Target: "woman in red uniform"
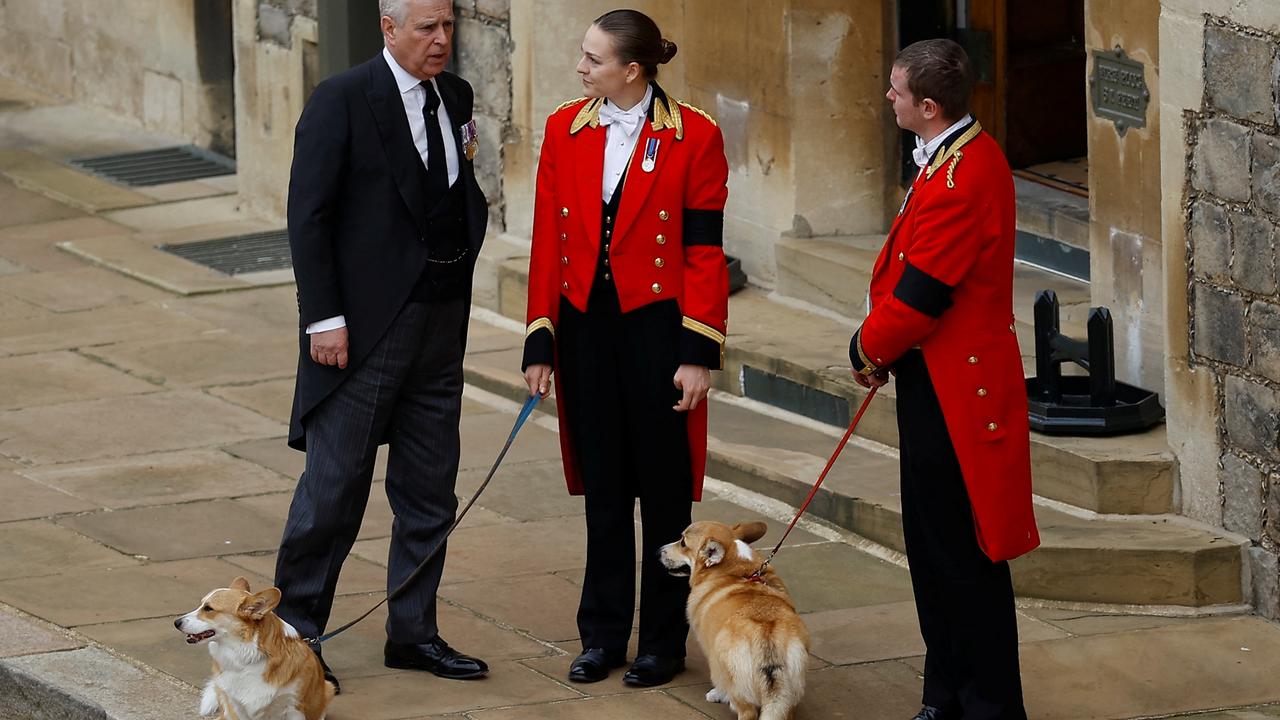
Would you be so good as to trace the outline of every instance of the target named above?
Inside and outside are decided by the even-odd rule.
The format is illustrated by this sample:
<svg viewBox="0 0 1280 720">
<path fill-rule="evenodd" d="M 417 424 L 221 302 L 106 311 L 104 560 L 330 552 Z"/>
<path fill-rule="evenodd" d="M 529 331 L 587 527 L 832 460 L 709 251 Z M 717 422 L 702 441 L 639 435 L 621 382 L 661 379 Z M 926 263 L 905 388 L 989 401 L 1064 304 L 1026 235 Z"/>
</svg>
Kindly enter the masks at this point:
<svg viewBox="0 0 1280 720">
<path fill-rule="evenodd" d="M 599 17 L 586 32 L 577 69 L 587 97 L 565 103 L 548 118 L 538 170 L 529 285 L 528 324 L 523 365 L 530 392 L 546 395 L 555 369 L 563 461 L 570 493 L 585 495 L 587 535 L 586 573 L 577 618 L 584 651 L 571 663 L 569 678 L 579 682 L 597 682 L 624 664 L 634 616 L 634 506 L 639 497 L 643 537 L 638 654 L 623 680 L 638 687 L 664 684 L 685 668 L 687 582 L 668 575 L 658 560 L 658 547 L 678 537 L 691 520 L 691 502 L 700 499 L 706 447 L 706 398 L 712 369 L 720 369 L 727 321 L 728 274 L 721 242 L 728 170 L 719 127 L 703 112 L 668 96 L 656 82 L 658 68 L 677 53 L 650 18 L 633 10 L 617 10 Z"/>
</svg>

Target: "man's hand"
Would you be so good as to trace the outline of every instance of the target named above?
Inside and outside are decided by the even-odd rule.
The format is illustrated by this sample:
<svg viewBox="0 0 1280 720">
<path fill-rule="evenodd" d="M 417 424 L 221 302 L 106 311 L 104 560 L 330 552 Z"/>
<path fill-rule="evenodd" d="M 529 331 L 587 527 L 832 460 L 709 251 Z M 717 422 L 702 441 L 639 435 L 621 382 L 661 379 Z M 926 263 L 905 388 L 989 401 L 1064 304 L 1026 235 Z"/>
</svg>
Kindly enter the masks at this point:
<svg viewBox="0 0 1280 720">
<path fill-rule="evenodd" d="M 526 369 L 524 375 L 531 396 L 538 395 L 544 398 L 550 393 L 551 386 L 550 381 L 552 373 L 552 367 L 547 364 L 531 364 Z"/>
<path fill-rule="evenodd" d="M 348 362 L 348 331 L 346 327 L 310 334 L 310 354 L 313 361 L 322 365 L 337 366 L 341 369 L 346 369 Z"/>
<path fill-rule="evenodd" d="M 672 408 L 678 412 L 686 412 L 695 408 L 706 398 L 710 385 L 710 372 L 705 366 L 690 364 L 681 364 L 673 377 L 673 383 L 676 388 L 682 390 L 683 395 L 680 401 Z"/>
<path fill-rule="evenodd" d="M 889 370 L 883 368 L 869 375 L 864 375 L 855 370 L 851 371 L 856 383 L 865 388 L 878 388 L 883 386 L 889 382 Z"/>
</svg>

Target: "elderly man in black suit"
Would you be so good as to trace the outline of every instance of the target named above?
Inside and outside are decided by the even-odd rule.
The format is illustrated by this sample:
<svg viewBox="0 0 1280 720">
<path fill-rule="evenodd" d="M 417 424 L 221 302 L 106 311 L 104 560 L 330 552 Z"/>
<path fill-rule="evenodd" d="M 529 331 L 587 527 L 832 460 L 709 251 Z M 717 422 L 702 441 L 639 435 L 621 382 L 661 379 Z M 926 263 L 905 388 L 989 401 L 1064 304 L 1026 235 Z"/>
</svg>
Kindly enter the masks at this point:
<svg viewBox="0 0 1280 720">
<path fill-rule="evenodd" d="M 300 313 L 300 354 L 289 444 L 306 452 L 306 465 L 296 489 L 278 556 L 275 582 L 284 595 L 278 613 L 306 638 L 321 633 L 328 622 L 340 569 L 356 538 L 368 498 L 377 447 L 390 444 L 385 490 L 395 515 L 388 561 L 388 589 L 401 585 L 442 538 L 455 516 L 464 348 L 474 264 L 486 230 L 488 211 L 471 163 L 477 148 L 471 85 L 443 69 L 450 54 L 455 21 L 452 3 L 445 0 L 379 0 L 385 51 L 367 62 L 319 84 L 297 123 L 288 202 L 288 222 Z M 388 667 L 426 670 L 444 678 L 476 678 L 488 672 L 484 662 L 453 650 L 437 633 L 436 594 L 445 561 L 441 551 L 405 593 L 390 602 L 384 658 Z"/>
</svg>

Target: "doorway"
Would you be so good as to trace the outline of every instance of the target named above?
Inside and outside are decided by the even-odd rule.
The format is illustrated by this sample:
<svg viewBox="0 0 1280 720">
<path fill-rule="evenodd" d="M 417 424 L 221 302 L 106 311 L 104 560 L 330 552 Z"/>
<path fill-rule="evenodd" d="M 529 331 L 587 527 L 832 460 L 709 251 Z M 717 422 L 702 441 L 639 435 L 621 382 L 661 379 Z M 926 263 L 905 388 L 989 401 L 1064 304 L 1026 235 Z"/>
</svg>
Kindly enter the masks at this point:
<svg viewBox="0 0 1280 720">
<path fill-rule="evenodd" d="M 973 98 L 973 113 L 1004 149 L 1011 167 L 1023 178 L 1083 197 L 1088 195 L 1086 55 L 1084 32 L 1084 0 L 931 0 L 919 3 L 900 2 L 900 40 L 902 46 L 931 37 L 952 37 L 967 49 L 978 77 Z"/>
</svg>

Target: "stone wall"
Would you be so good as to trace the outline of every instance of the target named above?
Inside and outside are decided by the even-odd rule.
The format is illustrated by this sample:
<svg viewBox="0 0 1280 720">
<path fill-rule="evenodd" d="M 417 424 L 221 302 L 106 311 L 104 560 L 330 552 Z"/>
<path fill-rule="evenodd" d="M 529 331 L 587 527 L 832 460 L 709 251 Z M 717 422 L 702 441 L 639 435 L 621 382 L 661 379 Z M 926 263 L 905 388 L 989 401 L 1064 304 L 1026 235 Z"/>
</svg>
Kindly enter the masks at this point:
<svg viewBox="0 0 1280 720">
<path fill-rule="evenodd" d="M 1168 372 L 1171 389 L 1169 421 L 1171 445 L 1179 457 L 1186 513 L 1248 537 L 1253 600 L 1262 614 L 1280 619 L 1276 566 L 1280 539 L 1280 303 L 1277 293 L 1277 229 L 1280 223 L 1280 112 L 1277 102 L 1280 62 L 1280 6 L 1268 2 L 1198 3 L 1165 1 L 1161 45 L 1179 47 L 1182 57 L 1165 79 L 1165 130 L 1177 136 L 1177 143 L 1164 142 L 1164 185 L 1168 193 L 1183 189 L 1183 203 L 1166 198 L 1164 215 L 1170 330 Z"/>
<path fill-rule="evenodd" d="M 724 134 L 731 175 L 726 220 L 726 251 L 741 258 L 752 281 L 769 287 L 775 279 L 774 245 L 781 236 L 835 236 L 882 232 L 892 211 L 894 130 L 883 95 L 891 58 L 892 3 L 881 0 L 779 0 L 761 3 L 736 0 L 638 0 L 629 5 L 651 15 L 680 51 L 672 63 L 661 68 L 659 81 L 668 92 L 703 109 L 717 119 Z M 531 228 L 534 177 L 545 119 L 560 102 L 583 95 L 575 71 L 581 37 L 593 19 L 618 4 L 607 0 L 517 0 L 512 7 L 514 92 L 513 125 L 505 159 L 507 228 L 514 240 L 527 242 Z"/>
<path fill-rule="evenodd" d="M 282 221 L 285 213 L 294 128 L 311 90 L 320 79 L 316 0 L 235 0 L 237 135 L 240 191 L 244 207 L 257 215 Z M 504 220 L 503 173 L 504 141 L 511 128 L 511 79 L 510 0 L 460 0 L 454 4 L 458 22 L 456 33 L 456 71 L 471 82 L 475 90 L 475 110 L 481 145 L 475 161 L 478 178 L 490 202 L 490 232 L 502 232 Z"/>
<path fill-rule="evenodd" d="M 96 0 L 0 0 L 0 74 L 60 97 L 100 109 L 136 122 L 139 126 L 222 152 L 234 151 L 234 122 L 232 116 L 231 0 L 132 0 L 128 2 Z"/>
</svg>

